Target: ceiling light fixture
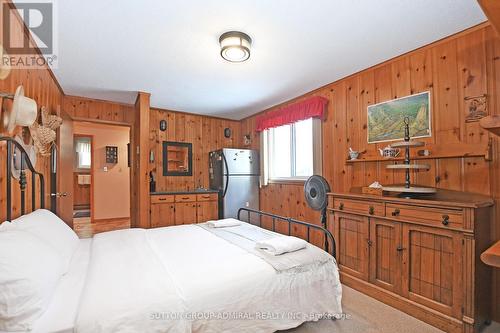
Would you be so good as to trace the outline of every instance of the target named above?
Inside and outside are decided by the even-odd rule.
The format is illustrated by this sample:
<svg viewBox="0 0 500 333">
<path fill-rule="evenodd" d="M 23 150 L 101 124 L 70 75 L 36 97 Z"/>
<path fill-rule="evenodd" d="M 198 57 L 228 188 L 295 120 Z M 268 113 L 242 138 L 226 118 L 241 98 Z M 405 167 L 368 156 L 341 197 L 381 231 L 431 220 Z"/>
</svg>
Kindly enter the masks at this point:
<svg viewBox="0 0 500 333">
<path fill-rule="evenodd" d="M 230 62 L 242 62 L 248 60 L 250 56 L 250 48 L 252 41 L 250 37 L 246 34 L 242 32 L 234 31 L 230 31 L 225 33 L 220 36 L 219 41 L 221 48 L 221 57 Z"/>
</svg>

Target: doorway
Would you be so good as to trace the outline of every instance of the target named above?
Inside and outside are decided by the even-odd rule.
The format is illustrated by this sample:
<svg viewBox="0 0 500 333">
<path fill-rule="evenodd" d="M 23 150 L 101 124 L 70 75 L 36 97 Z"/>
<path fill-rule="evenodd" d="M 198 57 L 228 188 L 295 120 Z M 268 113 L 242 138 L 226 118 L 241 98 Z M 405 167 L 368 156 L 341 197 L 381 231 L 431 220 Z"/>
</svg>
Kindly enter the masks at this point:
<svg viewBox="0 0 500 333">
<path fill-rule="evenodd" d="M 93 136 L 80 134 L 75 134 L 73 142 L 74 152 L 73 185 L 73 218 L 75 223 L 77 218 L 79 223 L 84 219 L 89 222 L 92 221 L 92 208 L 93 204 L 92 200 L 93 186 L 93 172 L 92 168 L 93 162 Z"/>
<path fill-rule="evenodd" d="M 107 231 L 126 228 L 130 228 L 130 176 L 131 172 L 129 162 L 130 127 L 124 126 L 89 122 L 73 121 L 74 135 L 74 158 L 75 172 L 73 176 L 74 186 L 73 193 L 74 205 L 74 213 L 73 228 L 80 237 L 90 237 L 97 233 Z"/>
</svg>

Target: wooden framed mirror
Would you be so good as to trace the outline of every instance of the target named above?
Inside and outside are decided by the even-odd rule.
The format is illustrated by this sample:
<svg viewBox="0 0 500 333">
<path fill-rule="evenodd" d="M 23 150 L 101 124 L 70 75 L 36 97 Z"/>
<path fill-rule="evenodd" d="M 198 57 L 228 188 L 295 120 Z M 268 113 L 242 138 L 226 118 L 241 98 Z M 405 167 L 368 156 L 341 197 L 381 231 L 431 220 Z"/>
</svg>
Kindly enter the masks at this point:
<svg viewBox="0 0 500 333">
<path fill-rule="evenodd" d="M 192 168 L 193 164 L 192 157 L 192 143 L 175 142 L 167 141 L 163 141 L 163 176 L 192 176 Z"/>
</svg>

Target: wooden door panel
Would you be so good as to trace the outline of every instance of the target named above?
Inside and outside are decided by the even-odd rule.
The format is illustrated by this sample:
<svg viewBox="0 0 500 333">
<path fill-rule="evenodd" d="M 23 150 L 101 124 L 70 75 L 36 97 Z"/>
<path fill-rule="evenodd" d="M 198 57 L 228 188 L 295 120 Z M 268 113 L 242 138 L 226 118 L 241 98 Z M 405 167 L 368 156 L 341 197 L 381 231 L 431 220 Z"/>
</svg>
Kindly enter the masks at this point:
<svg viewBox="0 0 500 333">
<path fill-rule="evenodd" d="M 396 293 L 400 293 L 401 283 L 401 264 L 402 260 L 401 225 L 400 223 L 371 218 L 370 221 L 370 282 L 371 282 L 381 287 Z"/>
<path fill-rule="evenodd" d="M 460 234 L 454 232 L 407 224 L 403 228 L 403 242 L 405 249 L 403 257 L 404 269 L 404 279 L 403 292 L 405 296 L 412 300 L 451 316 L 461 319 L 462 269 L 462 250 Z"/>
<path fill-rule="evenodd" d="M 339 213 L 335 214 L 334 230 L 336 239 L 338 243 L 338 263 L 342 270 L 352 275 L 363 279 L 368 280 L 368 218 L 361 216 Z"/>
<path fill-rule="evenodd" d="M 205 201 L 201 202 L 197 202 L 197 223 L 200 223 L 218 219 L 218 211 L 217 207 L 218 205 L 217 201 Z"/>
<path fill-rule="evenodd" d="M 196 223 L 197 220 L 196 215 L 196 209 L 197 203 L 195 202 L 188 202 L 184 203 L 175 203 L 175 225 L 191 224 Z"/>
<path fill-rule="evenodd" d="M 173 203 L 163 203 L 159 204 L 151 204 L 151 228 L 172 226 L 175 225 L 175 207 Z"/>
<path fill-rule="evenodd" d="M 60 115 L 63 120 L 62 126 L 58 129 L 59 133 L 57 143 L 58 150 L 57 161 L 57 194 L 58 192 L 56 203 L 57 210 L 56 211 L 57 215 L 71 227 L 73 227 L 73 209 L 74 211 L 73 194 L 74 191 L 73 186 L 74 150 L 73 143 L 74 137 L 73 122 L 70 116 L 65 111 L 61 110 Z M 56 195 L 56 193 L 51 193 L 51 195 Z"/>
</svg>

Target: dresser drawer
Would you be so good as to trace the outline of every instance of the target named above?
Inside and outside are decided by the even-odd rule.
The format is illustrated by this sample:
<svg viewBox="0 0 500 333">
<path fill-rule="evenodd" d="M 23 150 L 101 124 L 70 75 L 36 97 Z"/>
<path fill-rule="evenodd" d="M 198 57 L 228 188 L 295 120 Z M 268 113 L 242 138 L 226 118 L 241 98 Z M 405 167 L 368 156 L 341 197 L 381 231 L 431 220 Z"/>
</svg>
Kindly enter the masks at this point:
<svg viewBox="0 0 500 333">
<path fill-rule="evenodd" d="M 346 199 L 338 198 L 333 198 L 333 208 L 338 210 L 354 212 L 365 214 L 381 216 L 385 216 L 385 211 L 383 203 L 374 202 L 359 200 Z"/>
<path fill-rule="evenodd" d="M 440 227 L 463 228 L 463 215 L 461 210 L 452 210 L 423 207 L 419 207 L 407 205 L 391 204 L 388 203 L 386 207 L 387 216 L 405 221 L 422 223 Z"/>
<path fill-rule="evenodd" d="M 197 201 L 214 201 L 218 200 L 218 194 L 216 193 L 210 193 L 208 194 L 197 194 Z"/>
<path fill-rule="evenodd" d="M 172 195 L 152 195 L 151 198 L 151 204 L 171 203 L 175 202 L 174 201 L 174 196 Z"/>
<path fill-rule="evenodd" d="M 175 195 L 175 202 L 195 202 L 196 200 L 196 194 L 188 194 L 184 195 Z"/>
</svg>

